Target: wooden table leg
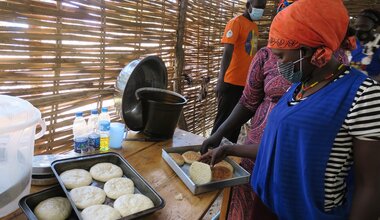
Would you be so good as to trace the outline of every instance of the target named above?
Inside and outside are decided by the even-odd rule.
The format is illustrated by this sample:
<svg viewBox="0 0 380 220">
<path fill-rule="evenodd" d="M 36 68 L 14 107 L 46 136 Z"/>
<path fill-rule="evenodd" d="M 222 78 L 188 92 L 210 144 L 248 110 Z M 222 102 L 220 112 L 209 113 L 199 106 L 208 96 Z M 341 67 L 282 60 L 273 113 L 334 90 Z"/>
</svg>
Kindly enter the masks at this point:
<svg viewBox="0 0 380 220">
<path fill-rule="evenodd" d="M 220 211 L 220 215 L 219 220 L 225 220 L 227 219 L 229 206 L 231 193 L 231 187 L 230 187 L 223 189 L 223 197 Z"/>
</svg>

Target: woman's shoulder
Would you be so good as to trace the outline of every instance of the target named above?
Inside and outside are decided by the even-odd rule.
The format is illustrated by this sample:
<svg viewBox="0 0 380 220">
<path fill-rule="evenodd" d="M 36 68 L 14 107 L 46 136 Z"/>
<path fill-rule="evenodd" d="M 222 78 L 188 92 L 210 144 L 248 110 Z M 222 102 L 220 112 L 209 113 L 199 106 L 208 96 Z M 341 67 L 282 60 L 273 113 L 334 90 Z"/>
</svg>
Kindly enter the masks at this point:
<svg viewBox="0 0 380 220">
<path fill-rule="evenodd" d="M 275 56 L 272 52 L 268 47 L 263 47 L 261 48 L 257 51 L 256 56 L 257 57 L 266 61 L 273 59 L 273 60 L 277 58 Z"/>
<path fill-rule="evenodd" d="M 350 69 L 350 73 L 356 74 L 360 74 L 363 79 L 363 80 L 358 89 L 356 93 L 354 104 L 362 103 L 366 105 L 368 105 L 369 104 L 364 102 L 375 99 L 380 102 L 380 84 L 375 80 L 369 77 L 360 71 L 354 68 Z"/>
<path fill-rule="evenodd" d="M 271 54 L 271 50 L 269 48 L 265 46 L 266 47 L 261 47 L 258 51 L 257 53 L 264 54 Z"/>
</svg>

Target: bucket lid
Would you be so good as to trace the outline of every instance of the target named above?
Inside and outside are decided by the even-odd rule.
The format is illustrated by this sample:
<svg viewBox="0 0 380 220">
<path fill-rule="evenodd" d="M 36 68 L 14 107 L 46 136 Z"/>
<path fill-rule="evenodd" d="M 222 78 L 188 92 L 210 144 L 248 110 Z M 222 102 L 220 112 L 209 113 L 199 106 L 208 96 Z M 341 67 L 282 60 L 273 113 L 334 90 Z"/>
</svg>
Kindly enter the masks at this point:
<svg viewBox="0 0 380 220">
<path fill-rule="evenodd" d="M 23 99 L 16 97 L 5 95 L 0 95 L 0 133 L 6 133 L 17 130 L 29 127 L 37 123 L 40 118 L 41 120 L 41 115 L 40 111 L 27 101 Z"/>
<path fill-rule="evenodd" d="M 50 166 L 53 161 L 59 159 L 63 159 L 63 157 L 59 155 L 53 154 L 51 155 L 37 155 L 33 156 L 32 175 L 42 175 L 53 174 L 53 172 Z"/>
<path fill-rule="evenodd" d="M 124 121 L 128 128 L 132 130 L 139 131 L 144 129 L 143 125 L 141 104 L 136 98 L 135 93 L 137 89 L 144 87 L 148 87 L 166 89 L 167 85 L 167 70 L 165 65 L 163 61 L 157 56 L 149 56 L 141 60 L 134 60 L 123 69 L 117 79 L 116 86 L 119 92 L 123 94 L 122 99 L 121 111 L 123 116 Z"/>
<path fill-rule="evenodd" d="M 79 156 L 79 154 L 74 152 L 75 151 L 70 152 L 63 154 L 55 154 L 39 155 L 35 155 L 33 156 L 32 169 L 32 175 L 40 176 L 45 175 L 53 174 L 53 172 L 51 168 L 51 163 L 55 161 L 55 160 L 59 160 L 69 158 L 75 157 Z"/>
</svg>

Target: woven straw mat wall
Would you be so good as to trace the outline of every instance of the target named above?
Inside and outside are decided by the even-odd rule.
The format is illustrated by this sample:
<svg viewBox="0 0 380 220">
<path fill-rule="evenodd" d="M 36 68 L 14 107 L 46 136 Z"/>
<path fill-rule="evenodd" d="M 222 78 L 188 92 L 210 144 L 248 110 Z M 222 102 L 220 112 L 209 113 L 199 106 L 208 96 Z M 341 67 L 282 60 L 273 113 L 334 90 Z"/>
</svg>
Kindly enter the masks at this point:
<svg viewBox="0 0 380 220">
<path fill-rule="evenodd" d="M 185 116 L 189 131 L 199 134 L 206 135 L 208 130 L 212 128 L 214 119 L 216 114 L 216 99 L 214 91 L 220 66 L 220 62 L 223 50 L 223 48 L 220 42 L 226 23 L 233 17 L 243 13 L 245 8 L 245 1 L 235 1 L 231 0 L 223 1 L 212 1 L 190 0 L 188 6 L 184 48 L 185 54 L 185 68 L 183 73 L 182 90 L 189 100 L 189 102 L 185 107 Z M 268 1 L 264 16 L 262 20 L 258 22 L 261 39 L 259 43 L 263 46 L 268 36 L 268 28 L 274 14 L 274 1 Z M 204 91 L 207 91 L 206 96 Z"/>
<path fill-rule="evenodd" d="M 46 136 L 36 141 L 35 154 L 60 151 L 71 148 L 72 131 L 71 127 L 75 112 L 81 110 L 88 116 L 90 110 L 104 106 L 110 107 L 113 120 L 118 120 L 114 114 L 113 101 L 114 86 L 115 80 L 123 66 L 132 60 L 152 54 L 159 55 L 167 64 L 169 76 L 173 75 L 174 52 L 178 7 L 175 1 L 138 1 L 70 0 L 55 1 L 51 0 L 14 0 L 10 1 L 0 1 L 0 93 L 20 97 L 29 101 L 35 106 L 39 108 L 48 126 Z"/>
</svg>

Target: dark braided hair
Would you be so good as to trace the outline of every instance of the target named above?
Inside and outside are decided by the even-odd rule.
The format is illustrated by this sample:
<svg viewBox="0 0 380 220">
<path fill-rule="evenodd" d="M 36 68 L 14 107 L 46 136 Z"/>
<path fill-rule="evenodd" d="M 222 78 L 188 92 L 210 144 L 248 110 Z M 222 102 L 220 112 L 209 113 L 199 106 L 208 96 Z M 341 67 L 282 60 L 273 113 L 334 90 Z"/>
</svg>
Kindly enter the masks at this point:
<svg viewBox="0 0 380 220">
<path fill-rule="evenodd" d="M 380 11 L 373 9 L 365 9 L 361 11 L 358 16 L 362 16 L 367 18 L 373 21 L 375 25 L 375 28 L 380 25 Z"/>
</svg>

